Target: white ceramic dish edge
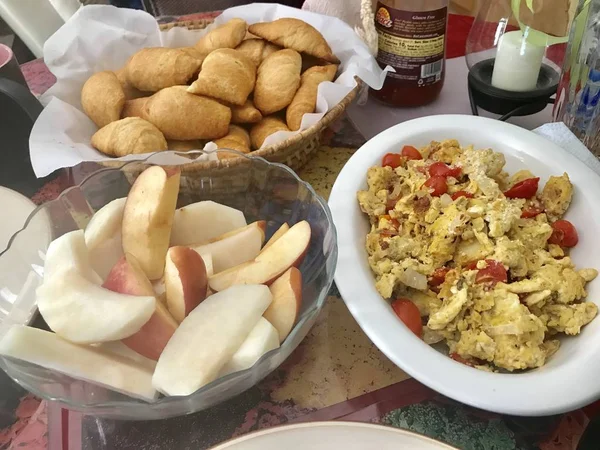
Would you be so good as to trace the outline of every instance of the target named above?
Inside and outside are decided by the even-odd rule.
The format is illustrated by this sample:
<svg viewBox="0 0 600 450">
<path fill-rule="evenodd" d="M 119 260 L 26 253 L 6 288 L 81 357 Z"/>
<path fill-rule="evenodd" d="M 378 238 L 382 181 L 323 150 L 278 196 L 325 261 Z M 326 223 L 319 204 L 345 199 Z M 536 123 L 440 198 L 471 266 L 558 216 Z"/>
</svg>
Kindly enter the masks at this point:
<svg viewBox="0 0 600 450">
<path fill-rule="evenodd" d="M 330 422 L 314 422 L 295 424 L 275 427 L 251 433 L 216 446 L 211 450 L 278 450 L 283 447 L 289 450 L 302 450 L 308 448 L 312 450 L 329 450 L 333 449 L 354 450 L 362 450 L 366 448 L 376 448 L 380 450 L 394 450 L 399 448 L 409 448 L 413 450 L 454 450 L 455 448 L 426 436 L 406 430 L 377 424 L 352 422 L 334 421 Z"/>
</svg>

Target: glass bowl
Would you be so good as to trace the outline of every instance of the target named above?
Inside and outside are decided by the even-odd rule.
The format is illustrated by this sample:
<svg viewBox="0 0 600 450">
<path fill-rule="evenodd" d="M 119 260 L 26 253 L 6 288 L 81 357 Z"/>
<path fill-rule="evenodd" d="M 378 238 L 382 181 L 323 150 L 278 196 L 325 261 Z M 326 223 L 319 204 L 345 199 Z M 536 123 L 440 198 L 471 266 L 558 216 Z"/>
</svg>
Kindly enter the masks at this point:
<svg viewBox="0 0 600 450">
<path fill-rule="evenodd" d="M 196 412 L 228 399 L 252 387 L 280 365 L 300 343 L 314 323 L 324 303 L 332 282 L 337 259 L 336 233 L 329 208 L 323 199 L 288 167 L 256 157 L 244 156 L 221 165 L 192 173 L 182 171 L 182 186 L 178 200 L 178 207 L 202 200 L 213 200 L 243 211 L 249 223 L 258 220 L 267 220 L 267 239 L 285 222 L 292 224 L 305 219 L 311 224 L 312 234 L 307 253 L 300 267 L 303 277 L 303 301 L 296 325 L 280 347 L 264 355 L 253 367 L 218 379 L 188 396 L 160 398 L 153 403 L 146 403 L 94 384 L 78 380 L 42 367 L 7 357 L 0 357 L 0 367 L 19 384 L 41 398 L 59 402 L 66 407 L 89 414 L 117 419 L 131 419 L 142 420 L 167 418 Z M 35 315 L 35 288 L 39 285 L 43 268 L 43 256 L 51 239 L 73 230 L 84 228 L 94 212 L 114 199 L 126 196 L 135 177 L 144 168 L 163 160 L 159 153 L 141 162 L 129 163 L 119 168 L 102 169 L 89 176 L 79 185 L 66 190 L 55 200 L 38 207 L 28 219 L 23 229 L 12 237 L 6 250 L 0 254 L 0 311 L 5 310 L 1 330 L 14 323 L 29 323 Z M 188 188 L 184 188 L 184 174 L 188 183 Z M 231 174 L 235 174 L 235 183 L 231 179 Z"/>
</svg>

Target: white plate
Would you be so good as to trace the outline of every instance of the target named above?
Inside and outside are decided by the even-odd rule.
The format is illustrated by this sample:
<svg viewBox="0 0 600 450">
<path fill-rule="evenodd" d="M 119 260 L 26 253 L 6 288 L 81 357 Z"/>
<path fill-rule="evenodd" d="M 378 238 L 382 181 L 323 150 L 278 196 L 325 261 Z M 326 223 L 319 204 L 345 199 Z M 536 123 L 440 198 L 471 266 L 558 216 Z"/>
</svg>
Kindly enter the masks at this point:
<svg viewBox="0 0 600 450">
<path fill-rule="evenodd" d="M 212 450 L 343 450 L 369 450 L 373 449 L 382 450 L 451 450 L 455 448 L 427 437 L 404 430 L 375 424 L 346 422 L 315 422 L 277 427 L 255 432 L 230 441 L 213 448 Z"/>
<path fill-rule="evenodd" d="M 528 169 L 541 178 L 541 185 L 552 175 L 559 175 L 566 171 L 574 185 L 574 198 L 566 216 L 578 229 L 580 241 L 570 254 L 578 268 L 589 267 L 600 268 L 600 177 L 580 161 L 556 145 L 531 132 L 509 124 L 486 118 L 456 115 L 438 115 L 405 122 L 380 133 L 357 151 L 343 168 L 332 190 L 329 202 L 338 234 L 339 257 L 335 278 L 336 284 L 351 313 L 376 346 L 399 367 L 421 382 L 444 395 L 479 408 L 503 413 L 521 415 L 549 415 L 575 409 L 600 398 L 600 317 L 587 325 L 579 336 L 562 339 L 561 349 L 541 368 L 523 373 L 502 374 L 480 371 L 456 362 L 425 344 L 407 329 L 394 315 L 389 304 L 376 291 L 364 244 L 369 229 L 367 217 L 360 211 L 356 196 L 357 190 L 366 189 L 366 172 L 369 167 L 380 164 L 382 156 L 388 152 L 398 152 L 403 145 L 425 146 L 432 140 L 458 139 L 462 146 L 472 144 L 477 148 L 490 148 L 504 153 L 507 161 L 506 168 L 511 173 L 520 169 Z M 588 284 L 588 300 L 600 305 L 600 279 Z"/>
<path fill-rule="evenodd" d="M 0 253 L 5 250 L 9 240 L 15 232 L 22 228 L 27 218 L 36 207 L 34 203 L 26 197 L 17 192 L 0 185 L 0 206 L 2 209 L 2 220 L 0 220 Z M 6 213 L 10 210 L 10 214 Z"/>
<path fill-rule="evenodd" d="M 40 261 L 38 249 L 47 247 L 51 239 L 51 229 L 49 217 L 44 213 L 35 216 L 29 226 L 35 230 L 15 239 L 11 249 L 7 250 L 5 255 L 0 261 L 0 323 L 5 324 L 15 323 L 28 325 L 34 316 L 36 310 L 35 303 L 35 290 L 40 283 L 41 277 L 35 273 L 33 266 L 24 266 L 23 261 Z M 9 241 L 13 235 L 24 227 L 26 221 L 36 206 L 31 200 L 17 192 L 7 188 L 0 186 L 0 217 L 0 254 L 5 251 Z M 28 271 L 22 268 L 28 267 Z"/>
</svg>

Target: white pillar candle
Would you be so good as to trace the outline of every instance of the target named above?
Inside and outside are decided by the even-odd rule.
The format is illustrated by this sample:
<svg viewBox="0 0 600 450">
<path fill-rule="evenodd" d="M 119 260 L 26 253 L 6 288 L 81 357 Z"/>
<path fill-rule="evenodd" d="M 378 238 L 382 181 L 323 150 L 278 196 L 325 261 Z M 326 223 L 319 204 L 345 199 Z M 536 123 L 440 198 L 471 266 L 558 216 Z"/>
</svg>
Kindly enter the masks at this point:
<svg viewBox="0 0 600 450">
<path fill-rule="evenodd" d="M 505 33 L 499 40 L 491 82 L 493 86 L 502 89 L 521 92 L 535 89 L 546 47 L 534 45 L 525 38 L 520 30 Z"/>
</svg>

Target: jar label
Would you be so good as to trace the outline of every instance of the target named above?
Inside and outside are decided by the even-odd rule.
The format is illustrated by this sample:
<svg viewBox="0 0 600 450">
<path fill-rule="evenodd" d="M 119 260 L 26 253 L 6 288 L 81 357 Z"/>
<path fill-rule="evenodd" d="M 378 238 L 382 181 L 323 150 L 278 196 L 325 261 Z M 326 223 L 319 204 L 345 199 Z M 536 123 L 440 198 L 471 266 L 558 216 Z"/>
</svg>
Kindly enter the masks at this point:
<svg viewBox="0 0 600 450">
<path fill-rule="evenodd" d="M 388 76 L 402 81 L 408 85 L 419 87 L 430 85 L 441 80 L 443 71 L 447 9 L 446 7 L 431 11 L 423 12 L 405 11 L 391 8 L 378 1 L 375 23 L 378 34 L 378 51 L 377 60 L 382 66 L 389 65 L 395 68 L 395 73 L 389 72 Z"/>
</svg>

